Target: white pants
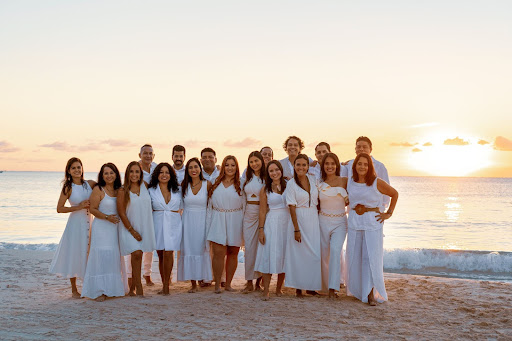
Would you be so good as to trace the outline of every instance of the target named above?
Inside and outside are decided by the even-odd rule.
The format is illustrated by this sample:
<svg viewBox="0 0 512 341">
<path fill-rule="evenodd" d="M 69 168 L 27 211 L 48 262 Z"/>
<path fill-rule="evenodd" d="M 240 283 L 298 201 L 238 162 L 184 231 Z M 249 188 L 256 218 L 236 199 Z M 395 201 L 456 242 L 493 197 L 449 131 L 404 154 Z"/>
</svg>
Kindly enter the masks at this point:
<svg viewBox="0 0 512 341">
<path fill-rule="evenodd" d="M 150 276 L 152 271 L 153 253 L 154 252 L 143 252 L 143 276 Z M 132 276 L 131 255 L 128 255 L 123 258 L 125 258 L 126 268 L 128 278 L 132 278 Z"/>
<path fill-rule="evenodd" d="M 347 232 L 346 216 L 339 219 L 319 215 L 320 225 L 321 258 L 322 276 L 322 291 L 326 292 L 330 289 L 340 290 L 342 259 L 342 251 Z"/>
</svg>

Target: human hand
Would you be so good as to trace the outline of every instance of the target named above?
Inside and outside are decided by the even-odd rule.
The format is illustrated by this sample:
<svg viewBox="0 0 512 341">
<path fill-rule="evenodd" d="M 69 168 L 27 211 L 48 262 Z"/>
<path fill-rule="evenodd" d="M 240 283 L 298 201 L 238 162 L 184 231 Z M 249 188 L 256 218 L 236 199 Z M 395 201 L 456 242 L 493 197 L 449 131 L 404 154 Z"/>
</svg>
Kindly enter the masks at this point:
<svg viewBox="0 0 512 341">
<path fill-rule="evenodd" d="M 109 215 L 106 217 L 106 221 L 107 220 L 112 223 L 115 224 L 119 223 L 120 220 L 118 216 L 116 215 Z"/>
<path fill-rule="evenodd" d="M 138 241 L 142 241 L 142 238 L 140 234 L 132 227 L 130 231 L 131 235 Z"/>
<path fill-rule="evenodd" d="M 388 213 L 387 213 L 383 212 L 385 213 L 380 213 L 376 215 L 376 219 L 379 223 L 383 223 L 384 221 L 385 220 L 390 218 L 392 214 Z"/>
<path fill-rule="evenodd" d="M 265 245 L 266 239 L 265 240 L 265 235 L 263 229 L 260 229 L 258 238 L 259 242 L 263 245 Z"/>
<path fill-rule="evenodd" d="M 80 209 L 88 209 L 90 206 L 90 202 L 88 199 L 83 201 L 79 204 Z"/>
<path fill-rule="evenodd" d="M 296 231 L 295 233 L 294 231 L 294 237 L 297 242 L 301 243 L 301 233 L 300 231 Z"/>
</svg>

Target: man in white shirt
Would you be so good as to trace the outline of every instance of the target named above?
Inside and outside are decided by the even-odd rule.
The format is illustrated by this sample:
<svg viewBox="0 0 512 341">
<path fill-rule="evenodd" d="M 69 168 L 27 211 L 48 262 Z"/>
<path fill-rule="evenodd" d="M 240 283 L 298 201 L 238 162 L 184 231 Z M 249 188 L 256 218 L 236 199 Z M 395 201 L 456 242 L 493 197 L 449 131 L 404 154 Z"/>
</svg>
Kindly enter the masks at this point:
<svg viewBox="0 0 512 341">
<path fill-rule="evenodd" d="M 315 148 L 315 156 L 317 160 L 317 161 L 310 165 L 308 173 L 315 176 L 317 180 L 320 180 L 322 175 L 321 174 L 321 163 L 323 159 L 323 158 L 326 154 L 331 152 L 330 147 L 330 145 L 326 142 L 319 142 Z"/>
<path fill-rule="evenodd" d="M 186 154 L 185 156 L 186 151 L 184 146 L 180 145 L 175 145 L 173 148 L 172 152 L 173 168 L 176 174 L 177 180 L 178 180 L 178 184 L 181 185 L 185 175 L 185 166 L 184 168 Z"/>
<path fill-rule="evenodd" d="M 390 184 L 390 182 L 387 169 L 383 163 L 377 160 L 371 155 L 372 149 L 372 142 L 368 137 L 364 136 L 359 136 L 356 141 L 355 151 L 357 155 L 361 153 L 365 153 L 371 156 L 374 167 L 377 177 L 378 177 Z M 341 176 L 348 177 L 352 177 L 352 167 L 354 159 L 352 159 L 342 167 L 341 172 Z M 383 194 L 383 207 L 384 211 L 385 211 L 390 202 L 390 197 Z"/>
<path fill-rule="evenodd" d="M 213 184 L 220 173 L 219 169 L 216 166 L 217 159 L 216 156 L 216 152 L 212 148 L 208 147 L 201 150 L 201 162 L 203 169 L 202 173 L 204 178 L 209 181 Z"/>
</svg>

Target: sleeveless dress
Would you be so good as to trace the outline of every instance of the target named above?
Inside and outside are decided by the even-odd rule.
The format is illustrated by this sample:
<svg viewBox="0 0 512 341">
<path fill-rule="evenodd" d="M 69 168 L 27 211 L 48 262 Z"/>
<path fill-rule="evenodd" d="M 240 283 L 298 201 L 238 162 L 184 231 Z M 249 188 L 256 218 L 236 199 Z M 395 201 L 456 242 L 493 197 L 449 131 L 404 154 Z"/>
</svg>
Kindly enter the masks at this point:
<svg viewBox="0 0 512 341">
<path fill-rule="evenodd" d="M 342 251 L 347 232 L 347 218 L 345 212 L 345 202 L 344 198 L 348 195 L 345 189 L 341 187 L 333 187 L 322 181 L 319 185 L 319 194 L 320 208 L 319 217 L 321 245 L 322 273 L 322 290 L 327 291 L 331 289 L 339 290 L 341 281 Z"/>
<path fill-rule="evenodd" d="M 126 209 L 126 214 L 131 226 L 142 236 L 142 241 L 137 241 L 127 229 L 121 220 L 119 224 L 119 238 L 121 253 L 123 255 L 128 255 L 135 251 L 140 250 L 144 252 L 154 252 L 156 245 L 155 236 L 153 223 L 151 198 L 145 185 L 141 183 L 139 195 L 135 194 L 130 191 L 130 200 Z"/>
<path fill-rule="evenodd" d="M 72 277 L 84 278 L 86 269 L 89 240 L 89 234 L 92 220 L 92 216 L 86 208 L 81 210 L 70 213 L 66 226 L 53 258 L 49 272 L 68 278 L 74 278 Z M 83 185 L 77 185 L 73 183 L 71 194 L 68 200 L 71 206 L 78 206 L 81 202 L 90 198 L 92 190 L 88 182 L 86 180 Z"/>
<path fill-rule="evenodd" d="M 237 193 L 233 184 L 226 188 L 221 182 L 215 190 L 212 195 L 209 202 L 209 217 L 207 221 L 208 230 L 207 235 L 207 240 L 221 245 L 230 246 L 235 246 L 240 247 L 243 243 L 243 237 L 242 228 L 244 212 L 243 212 L 244 198 Z"/>
<path fill-rule="evenodd" d="M 128 291 L 127 279 L 124 270 L 124 262 L 120 253 L 118 233 L 118 225 L 103 219 L 94 219 L 91 230 L 91 245 L 82 292 L 82 297 L 86 297 L 94 299 L 102 295 L 110 297 L 124 296 Z M 117 214 L 116 197 L 111 197 L 104 191 L 105 196 L 100 202 L 98 210 L 107 215 Z"/>
<path fill-rule="evenodd" d="M 368 186 L 364 183 L 356 183 L 351 176 L 348 178 L 347 189 L 351 208 L 348 219 L 347 258 L 347 294 L 353 296 L 366 303 L 370 292 L 374 287 L 374 297 L 379 302 L 383 302 L 387 300 L 387 294 L 385 288 L 383 273 L 383 224 L 376 221 L 377 212 L 367 212 L 362 215 L 358 215 L 354 209 L 356 205 L 360 204 L 370 207 L 382 207 L 383 194 L 377 190 L 377 177 L 371 186 Z"/>
<path fill-rule="evenodd" d="M 320 240 L 319 223 L 317 207 L 318 199 L 318 190 L 316 186 L 316 180 L 313 176 L 307 175 L 310 185 L 310 194 L 306 191 L 297 185 L 294 179 L 290 180 L 287 184 L 286 191 L 286 199 L 287 205 L 295 205 L 298 225 L 301 232 L 301 243 L 297 242 L 294 237 L 294 226 L 291 220 L 289 222 L 285 261 L 285 272 L 286 274 L 285 285 L 292 288 L 310 290 L 321 290 L 321 261 Z"/>
<path fill-rule="evenodd" d="M 258 242 L 258 246 L 255 267 L 256 274 L 279 274 L 285 272 L 285 258 L 288 230 L 291 218 L 288 207 L 286 204 L 286 189 L 281 195 L 274 192 L 267 193 L 267 201 L 269 208 L 265 221 L 264 227 L 265 241 L 264 245 Z"/>
<path fill-rule="evenodd" d="M 166 203 L 160 188 L 160 184 L 149 189 L 149 193 L 151 197 L 153 212 L 153 219 L 156 243 L 156 250 L 175 251 L 179 251 L 180 249 L 182 236 L 182 219 L 180 213 L 178 212 L 182 207 L 182 199 L 180 190 L 175 193 L 171 191 L 171 197 L 170 202 Z"/>
<path fill-rule="evenodd" d="M 245 280 L 252 280 L 260 277 L 254 273 L 254 269 L 258 245 L 259 205 L 253 204 L 247 204 L 245 208 L 243 223 L 243 236 L 245 249 L 244 253 L 245 261 Z M 254 174 L 249 182 L 245 184 L 243 191 L 246 199 L 246 201 L 254 201 L 259 202 L 259 196 L 261 188 L 263 188 L 264 184 L 262 180 Z"/>
<path fill-rule="evenodd" d="M 182 218 L 183 224 L 183 235 L 177 275 L 179 281 L 197 280 L 212 281 L 212 267 L 210 253 L 207 247 L 206 236 L 207 189 L 208 181 L 202 180 L 201 189 L 194 196 L 190 183 L 183 201 L 183 214 Z"/>
</svg>

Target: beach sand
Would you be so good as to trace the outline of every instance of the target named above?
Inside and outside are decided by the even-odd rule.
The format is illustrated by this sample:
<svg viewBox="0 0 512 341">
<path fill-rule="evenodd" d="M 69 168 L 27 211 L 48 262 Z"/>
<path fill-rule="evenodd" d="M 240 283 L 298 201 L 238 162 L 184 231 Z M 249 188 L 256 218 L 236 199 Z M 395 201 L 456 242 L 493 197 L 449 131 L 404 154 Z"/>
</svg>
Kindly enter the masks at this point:
<svg viewBox="0 0 512 341">
<path fill-rule="evenodd" d="M 294 289 L 286 289 L 282 298 L 271 295 L 271 301 L 263 302 L 258 293 L 243 294 L 239 292 L 214 294 L 211 287 L 192 294 L 187 293 L 190 283 L 176 282 L 174 273 L 170 297 L 155 294 L 161 287 L 158 272 L 153 272 L 154 287 L 144 287 L 146 298 L 130 297 L 108 299 L 101 303 L 88 299 L 71 299 L 69 281 L 47 273 L 54 252 L 42 251 L 0 250 L 0 340 L 62 340 L 66 339 L 107 340 L 127 339 L 142 340 L 163 340 L 180 339 L 189 340 L 222 338 L 248 340 L 296 339 L 307 340 L 352 338 L 376 340 L 389 339 L 397 340 L 436 339 L 512 339 L 512 284 L 493 282 L 394 274 L 384 274 L 389 301 L 376 307 L 371 307 L 343 294 L 336 301 L 330 301 L 325 297 L 294 298 Z M 239 264 L 233 287 L 240 289 L 244 286 L 243 264 Z M 157 271 L 156 260 L 152 268 Z M 275 291 L 275 278 L 271 287 Z"/>
</svg>

